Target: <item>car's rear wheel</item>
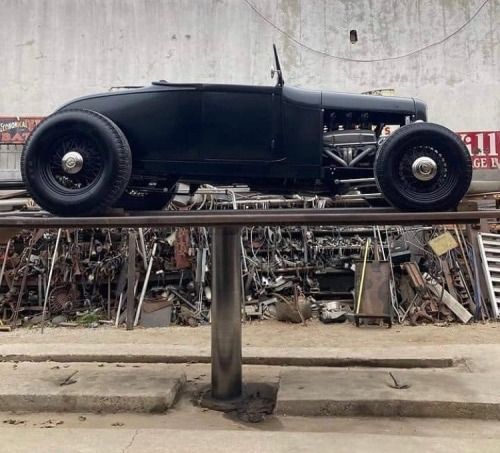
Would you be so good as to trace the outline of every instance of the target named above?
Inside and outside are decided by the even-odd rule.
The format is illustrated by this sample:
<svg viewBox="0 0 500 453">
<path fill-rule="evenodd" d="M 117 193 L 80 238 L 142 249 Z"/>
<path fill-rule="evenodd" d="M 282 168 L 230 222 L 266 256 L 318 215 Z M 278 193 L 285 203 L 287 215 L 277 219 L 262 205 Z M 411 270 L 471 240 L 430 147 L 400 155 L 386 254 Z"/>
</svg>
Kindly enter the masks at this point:
<svg viewBox="0 0 500 453">
<path fill-rule="evenodd" d="M 389 203 L 398 209 L 410 211 L 430 211 L 449 210 L 455 208 L 461 200 L 469 188 L 472 176 L 472 164 L 470 155 L 466 147 L 457 135 L 445 127 L 430 123 L 414 123 L 396 130 L 381 146 L 376 157 L 374 167 L 375 176 L 378 187 Z"/>
<path fill-rule="evenodd" d="M 132 164 L 130 147 L 123 133 L 110 119 L 96 112 L 85 110 L 65 110 L 51 115 L 41 123 L 28 139 L 21 156 L 21 172 L 28 190 L 36 203 L 53 214 L 66 216 L 71 215 L 93 215 L 101 213 L 114 204 L 123 193 L 130 179 Z"/>
</svg>

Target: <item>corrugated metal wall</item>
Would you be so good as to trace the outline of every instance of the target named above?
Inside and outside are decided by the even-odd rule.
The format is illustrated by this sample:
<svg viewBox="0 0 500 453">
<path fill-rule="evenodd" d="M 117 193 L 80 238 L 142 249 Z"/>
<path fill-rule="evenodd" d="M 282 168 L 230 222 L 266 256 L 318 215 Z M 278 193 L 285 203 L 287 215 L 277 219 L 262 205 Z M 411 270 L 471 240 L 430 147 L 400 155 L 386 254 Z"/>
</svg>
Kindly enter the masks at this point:
<svg viewBox="0 0 500 453">
<path fill-rule="evenodd" d="M 22 145 L 12 145 L 0 144 L 0 181 L 13 180 L 21 180 L 20 165 L 20 156 L 22 149 Z"/>
</svg>

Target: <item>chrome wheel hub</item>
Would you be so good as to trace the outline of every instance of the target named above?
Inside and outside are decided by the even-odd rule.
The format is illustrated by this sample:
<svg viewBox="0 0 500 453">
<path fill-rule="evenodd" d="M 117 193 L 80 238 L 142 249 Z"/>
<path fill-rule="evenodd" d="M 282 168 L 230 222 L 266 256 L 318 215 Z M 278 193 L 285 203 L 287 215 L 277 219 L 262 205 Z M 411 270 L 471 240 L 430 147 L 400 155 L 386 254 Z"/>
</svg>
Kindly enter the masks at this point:
<svg viewBox="0 0 500 453">
<path fill-rule="evenodd" d="M 436 162 L 432 159 L 428 157 L 419 157 L 413 162 L 412 166 L 412 170 L 413 176 L 417 179 L 421 181 L 430 181 L 436 176 L 437 172 L 437 166 Z"/>
<path fill-rule="evenodd" d="M 68 174 L 76 174 L 82 169 L 83 165 L 83 158 L 81 154 L 75 151 L 70 151 L 63 156 L 61 162 L 63 170 Z"/>
</svg>

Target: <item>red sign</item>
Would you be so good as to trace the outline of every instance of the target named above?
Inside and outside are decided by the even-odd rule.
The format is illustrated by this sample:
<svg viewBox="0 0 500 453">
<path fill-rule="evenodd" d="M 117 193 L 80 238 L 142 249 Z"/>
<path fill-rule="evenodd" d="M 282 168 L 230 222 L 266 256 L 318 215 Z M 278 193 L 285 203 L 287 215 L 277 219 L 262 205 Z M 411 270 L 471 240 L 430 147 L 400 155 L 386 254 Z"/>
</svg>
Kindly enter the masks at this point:
<svg viewBox="0 0 500 453">
<path fill-rule="evenodd" d="M 482 131 L 478 132 L 458 132 L 458 134 L 464 142 L 472 156 L 473 166 L 474 169 L 495 169 L 500 168 L 499 156 L 500 150 L 500 131 Z"/>
<path fill-rule="evenodd" d="M 0 117 L 0 144 L 24 144 L 30 134 L 43 118 L 41 117 Z"/>
</svg>

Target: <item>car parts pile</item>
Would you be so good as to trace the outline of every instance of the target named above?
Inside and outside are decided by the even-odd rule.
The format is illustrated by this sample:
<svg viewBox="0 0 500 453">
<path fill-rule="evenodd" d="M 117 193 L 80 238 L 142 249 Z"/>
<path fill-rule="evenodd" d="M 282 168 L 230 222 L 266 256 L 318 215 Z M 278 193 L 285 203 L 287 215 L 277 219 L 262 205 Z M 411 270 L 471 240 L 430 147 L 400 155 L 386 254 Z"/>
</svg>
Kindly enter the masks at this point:
<svg viewBox="0 0 500 453">
<path fill-rule="evenodd" d="M 367 318 L 367 324 L 388 317 L 394 321 L 415 324 L 428 323 L 467 322 L 471 319 L 484 320 L 490 317 L 483 273 L 473 232 L 452 225 L 439 227 L 267 227 L 263 226 L 243 228 L 241 237 L 243 290 L 242 314 L 245 319 L 276 319 L 288 322 L 304 322 L 314 316 L 326 323 L 339 322 L 358 316 Z M 10 239 L 0 252 L 0 308 L 3 322 L 15 325 L 41 322 L 44 304 L 46 318 L 60 325 L 98 325 L 103 322 L 118 325 L 124 321 L 127 277 L 128 229 L 78 229 L 25 231 Z M 185 324 L 193 326 L 210 321 L 211 287 L 211 240 L 209 228 L 137 229 L 136 288 L 136 322 L 145 325 Z M 274 197 L 251 194 L 242 189 L 218 189 L 209 187 L 172 205 L 171 209 L 244 209 L 298 206 L 323 207 L 332 201 L 313 197 Z M 370 271 L 385 267 L 387 286 L 380 297 L 373 297 L 373 287 L 381 281 Z"/>
</svg>

